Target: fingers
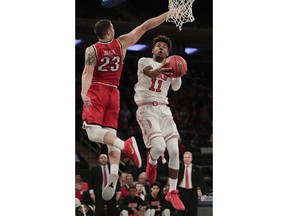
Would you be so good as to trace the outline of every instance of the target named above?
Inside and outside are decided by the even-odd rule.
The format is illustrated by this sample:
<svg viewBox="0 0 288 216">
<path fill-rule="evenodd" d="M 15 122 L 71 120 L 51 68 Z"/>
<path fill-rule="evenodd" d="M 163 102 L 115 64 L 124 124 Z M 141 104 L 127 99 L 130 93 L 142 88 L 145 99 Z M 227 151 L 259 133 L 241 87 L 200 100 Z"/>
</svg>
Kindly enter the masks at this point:
<svg viewBox="0 0 288 216">
<path fill-rule="evenodd" d="M 170 62 L 166 62 L 160 67 L 163 68 L 164 68 L 168 66 Z"/>
<path fill-rule="evenodd" d="M 91 106 L 91 101 L 89 100 L 87 101 L 85 101 L 84 104 L 86 107 L 87 108 L 89 108 L 90 104 Z"/>
<path fill-rule="evenodd" d="M 161 68 L 161 73 L 169 77 L 171 77 L 173 75 L 173 71 L 175 71 L 171 68 Z"/>
<path fill-rule="evenodd" d="M 174 71 L 173 68 L 161 68 L 161 71 L 166 72 L 173 72 Z"/>
<path fill-rule="evenodd" d="M 85 95 L 86 96 L 82 96 L 82 98 L 83 102 L 87 109 L 91 104 L 91 101 L 89 97 Z"/>
<path fill-rule="evenodd" d="M 168 77 L 171 77 L 173 74 L 173 72 L 164 72 L 162 73 Z"/>
</svg>

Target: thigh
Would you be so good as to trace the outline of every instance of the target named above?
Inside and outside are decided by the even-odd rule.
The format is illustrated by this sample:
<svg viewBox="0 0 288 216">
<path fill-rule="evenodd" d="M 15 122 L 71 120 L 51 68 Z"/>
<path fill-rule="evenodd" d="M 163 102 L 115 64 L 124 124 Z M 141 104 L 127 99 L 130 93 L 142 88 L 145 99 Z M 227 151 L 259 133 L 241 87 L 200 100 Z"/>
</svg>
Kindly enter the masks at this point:
<svg viewBox="0 0 288 216">
<path fill-rule="evenodd" d="M 103 127 L 108 127 L 112 128 L 117 129 L 118 125 L 118 120 L 120 109 L 120 94 L 118 89 L 111 87 L 110 86 L 109 101 L 104 111 L 105 113 L 104 117 L 103 118 Z M 107 95 L 104 96 L 107 97 Z"/>
<path fill-rule="evenodd" d="M 177 127 L 173 119 L 171 111 L 169 107 L 165 106 L 160 106 L 161 111 L 161 115 L 159 115 L 160 121 L 159 119 L 160 124 L 160 128 L 162 133 L 165 140 L 166 141 L 167 141 L 172 138 L 179 138 L 179 134 L 177 128 Z"/>
<path fill-rule="evenodd" d="M 98 125 L 103 126 L 103 121 L 105 112 L 105 108 L 107 103 L 107 96 L 105 99 L 104 95 L 107 95 L 105 88 L 99 85 L 92 85 L 89 90 L 87 96 L 91 99 L 91 104 L 88 108 L 84 105 L 83 104 L 82 120 L 88 124 L 94 125 Z"/>
<path fill-rule="evenodd" d="M 151 142 L 151 141 L 153 138 L 161 136 L 162 138 L 162 135 L 158 118 L 158 115 L 157 110 L 151 110 L 154 109 L 154 108 L 150 106 L 143 106 L 139 107 L 136 113 L 136 118 L 141 129 L 143 138 L 145 144 L 148 149 L 152 147 Z"/>
</svg>

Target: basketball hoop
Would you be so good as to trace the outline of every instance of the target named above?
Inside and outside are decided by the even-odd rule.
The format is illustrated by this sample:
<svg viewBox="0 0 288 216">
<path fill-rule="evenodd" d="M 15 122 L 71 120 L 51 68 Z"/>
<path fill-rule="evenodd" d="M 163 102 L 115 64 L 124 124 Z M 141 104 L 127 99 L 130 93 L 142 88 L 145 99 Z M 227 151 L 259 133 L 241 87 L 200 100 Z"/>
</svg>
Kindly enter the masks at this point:
<svg viewBox="0 0 288 216">
<path fill-rule="evenodd" d="M 195 20 L 193 16 L 192 9 L 192 7 L 194 0 L 169 0 L 169 10 L 168 15 L 166 21 L 170 22 L 174 22 L 181 32 L 182 29 L 181 28 L 184 23 L 188 22 L 192 22 Z"/>
</svg>

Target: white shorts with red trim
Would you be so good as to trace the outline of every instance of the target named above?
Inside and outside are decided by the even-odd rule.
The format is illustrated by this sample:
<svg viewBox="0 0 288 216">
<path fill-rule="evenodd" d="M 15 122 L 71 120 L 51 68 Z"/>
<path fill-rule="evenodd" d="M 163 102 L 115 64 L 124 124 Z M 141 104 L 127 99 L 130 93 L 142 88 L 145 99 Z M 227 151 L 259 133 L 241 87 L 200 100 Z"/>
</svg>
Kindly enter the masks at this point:
<svg viewBox="0 0 288 216">
<path fill-rule="evenodd" d="M 156 137 L 163 137 L 165 141 L 165 142 L 174 137 L 178 139 L 179 138 L 179 134 L 177 128 L 177 127 L 173 119 L 171 111 L 169 107 L 165 105 L 159 105 L 155 106 L 151 105 L 143 105 L 138 107 L 138 109 L 136 113 L 136 118 L 142 131 L 142 134 L 144 142 L 147 148 L 149 149 L 152 147 L 151 144 L 151 140 Z"/>
</svg>

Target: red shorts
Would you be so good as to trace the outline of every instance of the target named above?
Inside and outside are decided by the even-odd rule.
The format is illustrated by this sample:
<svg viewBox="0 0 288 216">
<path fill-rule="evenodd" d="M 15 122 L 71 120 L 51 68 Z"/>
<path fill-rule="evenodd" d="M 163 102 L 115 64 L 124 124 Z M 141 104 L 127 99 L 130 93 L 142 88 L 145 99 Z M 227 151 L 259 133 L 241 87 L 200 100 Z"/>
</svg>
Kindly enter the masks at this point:
<svg viewBox="0 0 288 216">
<path fill-rule="evenodd" d="M 91 99 L 91 104 L 88 108 L 83 105 L 82 120 L 84 122 L 88 125 L 98 125 L 104 127 L 109 127 L 117 130 L 118 123 L 118 119 L 120 108 L 120 94 L 118 89 L 114 87 L 100 84 L 92 84 L 89 89 L 87 96 Z"/>
</svg>

